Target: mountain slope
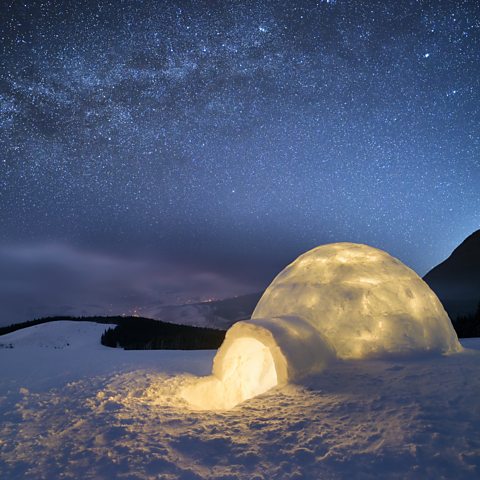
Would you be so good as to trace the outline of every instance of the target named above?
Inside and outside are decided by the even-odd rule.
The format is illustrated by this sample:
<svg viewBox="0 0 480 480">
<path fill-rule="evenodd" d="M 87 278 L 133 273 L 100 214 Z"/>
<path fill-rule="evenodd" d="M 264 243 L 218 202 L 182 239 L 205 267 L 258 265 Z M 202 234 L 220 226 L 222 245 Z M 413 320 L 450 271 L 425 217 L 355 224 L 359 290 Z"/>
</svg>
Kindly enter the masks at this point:
<svg viewBox="0 0 480 480">
<path fill-rule="evenodd" d="M 452 253 L 446 260 L 435 267 L 425 275 L 424 279 L 431 288 L 438 295 L 450 317 L 454 319 L 459 315 L 470 314 L 474 312 L 480 299 L 480 230 L 477 230 L 464 240 Z"/>
<path fill-rule="evenodd" d="M 202 326 L 220 329 L 228 329 L 231 325 L 237 321 L 250 318 L 251 315 L 263 292 L 260 292 L 222 300 L 192 304 L 165 306 L 160 307 L 155 310 L 149 311 L 149 316 L 153 317 L 159 320 L 186 325 Z"/>
</svg>

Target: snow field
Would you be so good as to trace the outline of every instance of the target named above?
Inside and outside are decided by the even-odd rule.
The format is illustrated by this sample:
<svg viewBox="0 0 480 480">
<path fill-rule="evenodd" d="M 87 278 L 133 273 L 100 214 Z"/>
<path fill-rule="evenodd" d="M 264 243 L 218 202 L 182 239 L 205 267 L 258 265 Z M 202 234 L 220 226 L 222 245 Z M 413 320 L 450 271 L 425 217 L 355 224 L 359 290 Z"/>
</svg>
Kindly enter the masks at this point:
<svg viewBox="0 0 480 480">
<path fill-rule="evenodd" d="M 334 362 L 320 374 L 307 376 L 299 383 L 277 387 L 226 412 L 196 412 L 189 409 L 179 392 L 196 380 L 195 376 L 209 373 L 215 352 L 148 351 L 144 352 L 109 349 L 98 344 L 104 326 L 62 322 L 34 327 L 35 333 L 28 336 L 29 329 L 4 336 L 0 342 L 12 343 L 13 348 L 0 348 L 0 477 L 12 480 L 68 478 L 103 479 L 234 479 L 390 478 L 407 479 L 443 478 L 476 479 L 480 471 L 480 374 L 480 339 L 464 340 L 464 352 L 453 355 Z M 59 326 L 68 347 L 56 348 L 58 337 L 48 339 L 57 331 Z M 43 338 L 41 347 L 35 340 L 39 335 Z"/>
</svg>

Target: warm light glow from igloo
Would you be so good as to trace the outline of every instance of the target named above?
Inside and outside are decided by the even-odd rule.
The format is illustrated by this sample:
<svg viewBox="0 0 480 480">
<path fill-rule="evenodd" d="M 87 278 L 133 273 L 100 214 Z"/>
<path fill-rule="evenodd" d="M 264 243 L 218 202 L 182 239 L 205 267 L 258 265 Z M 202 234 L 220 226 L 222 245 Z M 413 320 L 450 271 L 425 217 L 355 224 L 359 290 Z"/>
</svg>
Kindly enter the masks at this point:
<svg viewBox="0 0 480 480">
<path fill-rule="evenodd" d="M 277 385 L 277 374 L 271 351 L 264 344 L 254 338 L 243 337 L 235 340 L 230 346 L 224 360 L 220 366 L 220 370 L 215 376 L 207 377 L 197 384 L 187 389 L 182 393 L 192 407 L 200 409 L 228 409 L 245 400 L 252 398 L 265 392 Z"/>
<path fill-rule="evenodd" d="M 233 343 L 229 349 L 229 353 L 222 365 L 221 377 L 226 389 L 231 389 L 232 396 L 248 399 L 265 392 L 277 384 L 277 375 L 271 352 L 265 345 L 253 338 L 240 338 Z"/>
<path fill-rule="evenodd" d="M 462 350 L 449 318 L 435 294 L 415 272 L 385 252 L 365 245 L 346 243 L 339 243 L 318 247 L 302 255 L 277 276 L 262 296 L 250 320 L 238 322 L 230 328 L 215 358 L 211 376 L 203 378 L 182 393 L 192 407 L 200 409 L 228 409 L 275 386 L 324 369 L 332 359 L 355 359 L 426 352 L 445 354 L 454 353 Z"/>
</svg>

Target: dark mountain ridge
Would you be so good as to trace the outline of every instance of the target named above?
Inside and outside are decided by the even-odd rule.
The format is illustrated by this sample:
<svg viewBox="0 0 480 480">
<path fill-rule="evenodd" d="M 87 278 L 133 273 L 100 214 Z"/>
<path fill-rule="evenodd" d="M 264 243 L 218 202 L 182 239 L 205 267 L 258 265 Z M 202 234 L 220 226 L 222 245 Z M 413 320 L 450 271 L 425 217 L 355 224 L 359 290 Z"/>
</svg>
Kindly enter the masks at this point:
<svg viewBox="0 0 480 480">
<path fill-rule="evenodd" d="M 424 277 L 425 281 L 437 295 L 441 301 L 450 317 L 453 320 L 460 316 L 470 315 L 474 313 L 480 300 L 480 230 L 477 230 L 465 239 L 452 253 L 447 259 L 428 272 Z"/>
</svg>

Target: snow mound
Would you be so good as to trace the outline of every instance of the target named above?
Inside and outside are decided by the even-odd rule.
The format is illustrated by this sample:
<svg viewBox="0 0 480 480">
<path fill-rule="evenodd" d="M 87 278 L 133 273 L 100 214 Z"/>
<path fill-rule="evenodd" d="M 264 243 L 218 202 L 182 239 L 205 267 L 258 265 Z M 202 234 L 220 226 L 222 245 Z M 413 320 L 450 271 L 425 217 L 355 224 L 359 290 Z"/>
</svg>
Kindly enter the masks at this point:
<svg viewBox="0 0 480 480">
<path fill-rule="evenodd" d="M 449 318 L 435 294 L 415 272 L 385 252 L 365 245 L 346 243 L 337 243 L 318 247 L 302 255 L 277 276 L 262 296 L 250 320 L 236 323 L 229 331 L 214 360 L 212 374 L 186 389 L 182 394 L 192 407 L 200 409 L 229 409 L 241 402 L 265 392 L 275 386 L 322 370 L 332 358 L 347 359 L 360 359 L 385 355 L 405 355 L 424 352 L 447 354 L 461 351 L 462 349 Z"/>
</svg>

